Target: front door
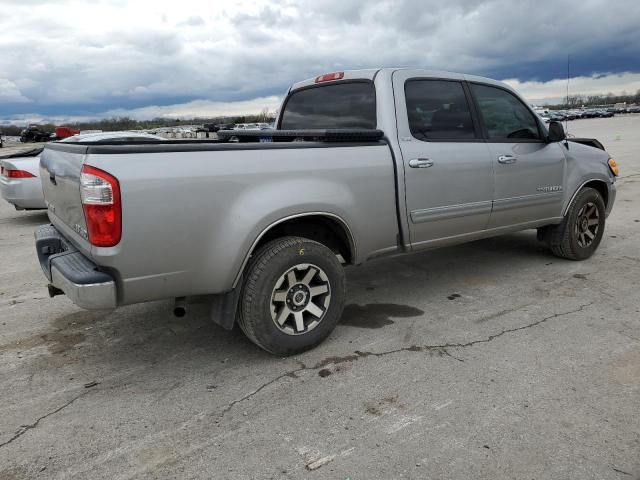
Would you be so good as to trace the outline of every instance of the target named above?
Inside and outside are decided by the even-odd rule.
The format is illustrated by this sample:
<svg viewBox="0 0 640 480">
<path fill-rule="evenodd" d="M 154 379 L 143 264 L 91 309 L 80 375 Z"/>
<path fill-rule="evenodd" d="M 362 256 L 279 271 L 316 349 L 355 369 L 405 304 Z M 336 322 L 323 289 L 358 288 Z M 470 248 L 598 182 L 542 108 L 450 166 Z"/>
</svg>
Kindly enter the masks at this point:
<svg viewBox="0 0 640 480">
<path fill-rule="evenodd" d="M 481 135 L 479 124 L 471 114 L 469 92 L 461 77 L 446 80 L 421 76 L 419 71 L 401 70 L 394 73 L 393 78 L 397 117 L 398 138 L 403 159 L 406 202 L 411 245 L 415 249 L 424 248 L 444 240 L 480 231 L 486 228 L 490 217 L 493 191 L 493 174 L 489 151 Z"/>
<path fill-rule="evenodd" d="M 547 143 L 545 134 L 534 114 L 516 95 L 501 87 L 470 82 L 470 88 L 476 101 L 482 119 L 495 172 L 495 186 L 494 201 L 489 228 L 504 227 L 560 217 L 563 197 L 563 182 L 565 159 L 562 146 L 557 143 Z"/>
</svg>

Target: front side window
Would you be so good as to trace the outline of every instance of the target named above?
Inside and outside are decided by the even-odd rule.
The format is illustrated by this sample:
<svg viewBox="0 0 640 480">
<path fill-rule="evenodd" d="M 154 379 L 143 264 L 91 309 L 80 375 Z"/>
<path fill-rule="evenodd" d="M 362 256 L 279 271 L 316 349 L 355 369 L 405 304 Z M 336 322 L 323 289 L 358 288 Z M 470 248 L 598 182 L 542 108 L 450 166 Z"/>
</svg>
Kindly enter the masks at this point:
<svg viewBox="0 0 640 480">
<path fill-rule="evenodd" d="M 456 81 L 415 79 L 407 81 L 405 85 L 405 93 L 409 125 L 412 135 L 419 140 L 449 140 L 472 139 L 476 138 L 472 118 L 462 84 Z"/>
<path fill-rule="evenodd" d="M 300 90 L 293 93 L 286 102 L 282 116 L 280 130 L 352 128 L 376 129 L 376 113 L 375 88 L 372 82 L 350 82 L 344 83 L 332 84 Z"/>
<path fill-rule="evenodd" d="M 503 89 L 472 83 L 471 87 L 478 104 L 489 138 L 495 140 L 539 140 L 540 136 L 537 123 L 533 114 L 516 96 Z"/>
</svg>

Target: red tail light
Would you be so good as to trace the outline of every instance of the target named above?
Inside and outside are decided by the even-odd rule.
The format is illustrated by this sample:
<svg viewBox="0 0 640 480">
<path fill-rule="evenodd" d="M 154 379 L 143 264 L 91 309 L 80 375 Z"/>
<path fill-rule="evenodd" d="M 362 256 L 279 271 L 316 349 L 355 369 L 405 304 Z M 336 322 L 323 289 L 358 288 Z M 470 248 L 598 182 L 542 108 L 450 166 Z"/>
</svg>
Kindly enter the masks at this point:
<svg viewBox="0 0 640 480">
<path fill-rule="evenodd" d="M 104 171 L 89 165 L 83 165 L 80 178 L 80 189 L 83 208 L 87 225 L 87 231 L 90 243 L 100 247 L 109 247 L 117 245 L 121 239 L 122 227 L 121 201 L 119 183 L 116 178 Z"/>
<path fill-rule="evenodd" d="M 328 81 L 332 81 L 341 80 L 344 76 L 344 72 L 333 72 L 316 77 L 315 82 L 315 83 L 319 83 Z"/>
<path fill-rule="evenodd" d="M 17 170 L 7 169 L 4 167 L 2 167 L 2 172 L 0 172 L 8 178 L 32 178 L 36 176 L 27 171 L 21 170 Z"/>
</svg>

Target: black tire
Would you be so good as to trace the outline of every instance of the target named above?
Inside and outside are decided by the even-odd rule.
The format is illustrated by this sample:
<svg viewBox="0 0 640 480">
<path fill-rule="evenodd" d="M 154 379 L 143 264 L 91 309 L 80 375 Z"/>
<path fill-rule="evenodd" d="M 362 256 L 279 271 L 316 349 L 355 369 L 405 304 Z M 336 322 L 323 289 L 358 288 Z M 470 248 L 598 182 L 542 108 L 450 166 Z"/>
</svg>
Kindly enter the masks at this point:
<svg viewBox="0 0 640 480">
<path fill-rule="evenodd" d="M 591 257 L 599 245 L 602 238 L 605 226 L 605 204 L 601 194 L 593 188 L 584 188 L 574 198 L 562 223 L 553 226 L 545 227 L 544 235 L 553 254 L 559 257 L 571 260 L 583 260 Z M 597 215 L 597 228 L 595 232 L 589 230 L 593 238 L 581 237 L 580 228 L 585 216 L 581 214 L 588 205 L 592 205 L 598 210 L 592 214 Z M 589 243 L 584 243 L 586 238 Z"/>
<path fill-rule="evenodd" d="M 334 329 L 342 315 L 345 299 L 346 281 L 343 267 L 330 249 L 320 243 L 300 237 L 284 237 L 267 243 L 254 253 L 247 267 L 241 294 L 238 312 L 238 322 L 241 329 L 250 340 L 266 351 L 279 356 L 286 356 L 302 352 L 313 348 L 325 340 Z M 276 287 L 286 273 L 306 263 L 309 270 L 320 269 L 328 285 L 328 301 L 325 295 L 324 313 L 317 322 L 315 317 L 305 312 L 305 329 L 298 331 L 292 312 L 285 325 L 278 326 L 275 311 L 280 304 L 274 303 Z M 286 302 L 290 302 L 289 295 L 293 290 L 287 277 L 288 288 L 281 284 L 288 293 Z M 306 321 L 317 323 L 307 330 Z M 283 302 L 281 311 L 288 307 Z M 308 303 L 313 299 L 310 293 Z M 288 328 L 289 334 L 282 329 Z"/>
</svg>

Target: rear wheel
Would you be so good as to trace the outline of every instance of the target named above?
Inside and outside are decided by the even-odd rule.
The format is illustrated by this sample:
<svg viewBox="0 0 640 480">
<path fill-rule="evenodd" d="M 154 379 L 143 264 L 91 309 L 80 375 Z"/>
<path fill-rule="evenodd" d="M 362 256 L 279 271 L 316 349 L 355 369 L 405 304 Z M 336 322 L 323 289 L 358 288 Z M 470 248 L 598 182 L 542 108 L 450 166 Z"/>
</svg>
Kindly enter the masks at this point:
<svg viewBox="0 0 640 480">
<path fill-rule="evenodd" d="M 332 251 L 320 243 L 300 237 L 285 237 L 268 242 L 254 254 L 248 266 L 240 301 L 238 323 L 249 339 L 268 352 L 278 355 L 290 355 L 313 348 L 323 341 L 333 330 L 341 317 L 345 298 L 345 276 L 342 266 Z"/>
<path fill-rule="evenodd" d="M 562 224 L 546 227 L 545 236 L 554 255 L 571 260 L 583 260 L 589 258 L 595 251 L 599 245 L 602 238 L 605 226 L 605 205 L 601 194 L 593 188 L 585 188 L 574 197 Z"/>
</svg>

